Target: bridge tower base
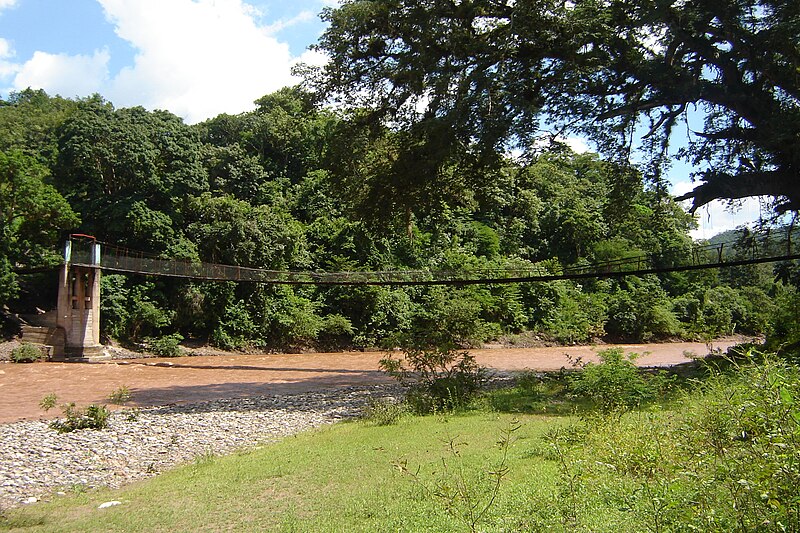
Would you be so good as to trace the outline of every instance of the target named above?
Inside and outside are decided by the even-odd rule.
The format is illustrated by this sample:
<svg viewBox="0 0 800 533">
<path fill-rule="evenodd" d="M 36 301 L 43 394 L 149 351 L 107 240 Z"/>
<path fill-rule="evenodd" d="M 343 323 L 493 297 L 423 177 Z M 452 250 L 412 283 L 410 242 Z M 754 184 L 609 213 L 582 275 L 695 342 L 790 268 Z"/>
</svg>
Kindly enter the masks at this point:
<svg viewBox="0 0 800 533">
<path fill-rule="evenodd" d="M 100 286 L 101 272 L 98 261 L 92 266 L 70 264 L 68 259 L 60 270 L 57 312 L 57 326 L 63 330 L 65 339 L 64 352 L 64 360 L 73 361 L 96 360 L 109 358 L 104 352 L 100 340 Z"/>
</svg>

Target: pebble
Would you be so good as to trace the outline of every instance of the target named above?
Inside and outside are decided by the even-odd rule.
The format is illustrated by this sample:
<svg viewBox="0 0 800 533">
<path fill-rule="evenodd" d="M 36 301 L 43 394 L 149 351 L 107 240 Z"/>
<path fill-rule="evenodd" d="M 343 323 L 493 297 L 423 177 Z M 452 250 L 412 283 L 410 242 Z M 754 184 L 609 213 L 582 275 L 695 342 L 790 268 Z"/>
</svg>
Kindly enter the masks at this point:
<svg viewBox="0 0 800 533">
<path fill-rule="evenodd" d="M 111 501 L 105 502 L 103 503 L 98 506 L 98 509 L 103 509 L 108 508 L 114 506 L 121 505 L 122 502 L 114 500 L 115 501 Z"/>
<path fill-rule="evenodd" d="M 0 425 L 0 439 L 3 449 L 0 459 L 0 510 L 46 499 L 58 494 L 103 486 L 115 488 L 136 480 L 150 477 L 180 464 L 211 455 L 220 455 L 274 441 L 286 436 L 340 420 L 358 416 L 369 398 L 399 397 L 403 392 L 396 384 L 349 387 L 303 394 L 214 400 L 200 403 L 118 411 L 111 413 L 108 429 L 100 430 L 83 430 L 61 434 L 50 428 L 48 421 L 25 421 Z"/>
</svg>

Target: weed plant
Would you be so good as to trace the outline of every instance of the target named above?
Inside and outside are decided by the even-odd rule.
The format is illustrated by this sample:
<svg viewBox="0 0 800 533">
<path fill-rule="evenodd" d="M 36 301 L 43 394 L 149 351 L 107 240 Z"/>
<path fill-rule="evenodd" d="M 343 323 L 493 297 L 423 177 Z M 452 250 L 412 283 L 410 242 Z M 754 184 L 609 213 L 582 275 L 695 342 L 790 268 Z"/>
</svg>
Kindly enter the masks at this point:
<svg viewBox="0 0 800 533">
<path fill-rule="evenodd" d="M 513 434 L 521 428 L 517 420 L 512 420 L 509 426 L 503 429 L 497 444 L 500 454 L 500 460 L 492 467 L 477 471 L 466 467 L 461 455 L 461 449 L 465 444 L 452 437 L 447 443 L 447 457 L 442 457 L 440 470 L 434 482 L 429 482 L 420 475 L 419 470 L 410 470 L 407 461 L 398 461 L 393 464 L 401 472 L 412 479 L 425 495 L 438 502 L 443 506 L 448 515 L 465 525 L 468 530 L 474 533 L 480 530 L 480 526 L 493 506 L 499 494 L 503 480 L 509 473 L 508 461 L 510 448 L 513 441 Z"/>
<path fill-rule="evenodd" d="M 403 402 L 398 402 L 388 398 L 373 399 L 368 401 L 363 410 L 361 415 L 361 419 L 366 422 L 378 426 L 382 426 L 393 425 L 399 422 L 402 417 L 408 413 L 408 405 Z"/>
<path fill-rule="evenodd" d="M 612 348 L 598 352 L 601 364 L 587 363 L 580 372 L 574 373 L 570 380 L 570 388 L 575 395 L 588 400 L 604 414 L 624 411 L 652 400 L 671 389 L 674 382 L 665 372 L 647 375 L 642 373 L 634 364 L 639 354 L 631 353 L 625 354 L 621 348 Z"/>
<path fill-rule="evenodd" d="M 116 405 L 122 405 L 126 403 L 132 399 L 132 394 L 129 388 L 125 385 L 122 385 L 116 389 L 109 394 L 108 399 L 110 402 Z"/>
<path fill-rule="evenodd" d="M 697 388 L 682 399 L 673 411 L 638 411 L 622 416 L 598 418 L 577 423 L 572 430 L 549 433 L 545 439 L 551 451 L 541 457 L 558 460 L 561 469 L 559 513 L 543 517 L 543 523 L 584 529 L 590 517 L 586 509 L 600 505 L 614 505 L 626 512 L 627 528 L 657 531 L 691 530 L 702 531 L 800 531 L 800 407 L 798 401 L 800 374 L 797 368 L 775 359 L 751 352 L 746 363 L 732 361 L 728 370 L 697 384 Z"/>
<path fill-rule="evenodd" d="M 11 351 L 10 358 L 13 363 L 31 363 L 39 361 L 45 358 L 45 355 L 42 350 L 38 347 L 28 343 L 23 343 Z"/>
<path fill-rule="evenodd" d="M 50 427 L 60 433 L 66 433 L 84 429 L 103 429 L 108 427 L 110 413 L 107 407 L 103 405 L 92 404 L 85 407 L 79 407 L 73 402 L 62 404 L 63 420 L 56 420 L 50 423 Z M 53 392 L 44 397 L 40 403 L 40 407 L 46 411 L 54 407 L 57 403 L 57 397 Z"/>
</svg>

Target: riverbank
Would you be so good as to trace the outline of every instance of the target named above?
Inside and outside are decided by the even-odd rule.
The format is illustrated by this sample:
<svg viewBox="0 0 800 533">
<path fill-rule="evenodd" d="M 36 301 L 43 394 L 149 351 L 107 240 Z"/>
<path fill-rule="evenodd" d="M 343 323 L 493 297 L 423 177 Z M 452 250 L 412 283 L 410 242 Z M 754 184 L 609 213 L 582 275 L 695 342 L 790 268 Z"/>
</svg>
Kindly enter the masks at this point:
<svg viewBox="0 0 800 533">
<path fill-rule="evenodd" d="M 49 427 L 49 421 L 25 421 L 0 425 L 0 440 L 3 444 L 3 452 L 0 456 L 0 510 L 99 486 L 116 487 L 155 475 L 179 464 L 211 455 L 220 455 L 253 447 L 340 420 L 357 416 L 369 399 L 399 396 L 400 390 L 394 383 L 378 386 L 350 387 L 302 394 L 265 396 L 237 399 L 222 399 L 198 403 L 139 409 L 128 409 L 112 413 L 108 429 L 84 430 L 60 434 Z"/>
</svg>

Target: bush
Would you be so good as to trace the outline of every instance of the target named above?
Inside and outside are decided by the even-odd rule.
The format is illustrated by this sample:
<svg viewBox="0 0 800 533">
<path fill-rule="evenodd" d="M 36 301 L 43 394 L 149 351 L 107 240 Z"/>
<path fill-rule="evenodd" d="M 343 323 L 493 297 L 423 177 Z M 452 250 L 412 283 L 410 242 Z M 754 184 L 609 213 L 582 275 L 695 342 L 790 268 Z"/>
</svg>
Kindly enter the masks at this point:
<svg viewBox="0 0 800 533">
<path fill-rule="evenodd" d="M 570 389 L 578 396 L 589 400 L 604 413 L 626 409 L 637 406 L 643 402 L 655 396 L 656 388 L 645 379 L 634 363 L 639 354 L 631 353 L 624 355 L 622 348 L 611 348 L 598 353 L 601 363 L 597 364 L 589 363 L 570 380 Z"/>
<path fill-rule="evenodd" d="M 574 502 L 569 517 L 577 529 L 592 529 L 591 509 L 612 505 L 616 509 L 624 509 L 626 529 L 645 531 L 800 531 L 800 400 L 800 373 L 795 366 L 750 351 L 747 363 L 728 361 L 725 373 L 715 372 L 682 400 L 678 408 L 668 413 L 638 413 L 575 427 L 583 433 L 573 442 L 549 440 L 565 473 L 557 504 L 564 500 Z"/>
<path fill-rule="evenodd" d="M 78 408 L 75 403 L 67 403 L 62 406 L 62 412 L 65 418 L 64 420 L 57 420 L 51 423 L 50 427 L 60 433 L 65 433 L 83 429 L 103 429 L 107 427 L 110 414 L 106 406 L 93 404 L 83 408 Z M 40 407 L 46 411 L 54 407 L 57 402 L 57 396 L 52 393 L 45 396 L 40 403 Z"/>
<path fill-rule="evenodd" d="M 13 349 L 10 355 L 11 361 L 15 363 L 30 363 L 45 359 L 45 354 L 39 347 L 26 343 L 25 343 Z"/>
<path fill-rule="evenodd" d="M 103 429 L 107 427 L 110 414 L 106 406 L 100 405 L 92 404 L 84 408 L 79 408 L 73 403 L 65 404 L 63 412 L 66 420 L 57 420 L 51 423 L 50 427 L 60 433 L 65 433 L 83 429 Z"/>
<path fill-rule="evenodd" d="M 452 345 L 432 348 L 406 348 L 405 359 L 395 359 L 389 356 L 380 361 L 380 367 L 401 383 L 408 386 L 407 400 L 412 410 L 420 414 L 435 412 L 441 410 L 451 410 L 464 407 L 482 386 L 485 380 L 485 369 L 477 364 L 474 357 L 469 352 L 456 350 Z"/>
<path fill-rule="evenodd" d="M 381 399 L 370 399 L 362 412 L 361 419 L 367 422 L 379 426 L 395 425 L 407 411 L 407 404 L 399 403 L 387 398 Z"/>
<path fill-rule="evenodd" d="M 184 355 L 183 349 L 180 345 L 180 342 L 184 340 L 183 336 L 177 333 L 154 339 L 150 339 L 149 344 L 149 350 L 154 354 L 163 357 L 178 357 Z"/>
<path fill-rule="evenodd" d="M 108 399 L 113 404 L 121 405 L 131 400 L 132 396 L 130 389 L 126 385 L 122 385 L 116 389 L 109 394 Z"/>
</svg>

